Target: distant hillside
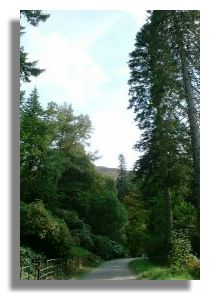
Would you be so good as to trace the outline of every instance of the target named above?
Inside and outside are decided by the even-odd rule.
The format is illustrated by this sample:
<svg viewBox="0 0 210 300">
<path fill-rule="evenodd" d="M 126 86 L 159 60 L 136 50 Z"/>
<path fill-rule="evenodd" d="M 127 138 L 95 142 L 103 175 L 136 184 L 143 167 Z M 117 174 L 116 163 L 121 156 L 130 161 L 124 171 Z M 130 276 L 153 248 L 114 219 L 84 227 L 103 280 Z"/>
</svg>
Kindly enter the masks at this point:
<svg viewBox="0 0 210 300">
<path fill-rule="evenodd" d="M 110 168 L 102 166 L 96 166 L 96 170 L 100 173 L 104 175 L 109 176 L 116 180 L 118 176 L 119 172 L 120 171 L 116 168 Z"/>
</svg>

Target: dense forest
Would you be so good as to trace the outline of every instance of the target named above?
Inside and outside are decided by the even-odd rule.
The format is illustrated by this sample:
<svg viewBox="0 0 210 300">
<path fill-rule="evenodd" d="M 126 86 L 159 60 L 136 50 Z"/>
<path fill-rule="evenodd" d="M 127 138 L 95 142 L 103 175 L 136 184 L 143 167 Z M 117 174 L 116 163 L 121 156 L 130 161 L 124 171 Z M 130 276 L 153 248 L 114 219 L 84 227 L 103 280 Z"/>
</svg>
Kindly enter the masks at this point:
<svg viewBox="0 0 210 300">
<path fill-rule="evenodd" d="M 110 175 L 105 168 L 96 168 L 94 162 L 97 158 L 95 154 L 86 152 L 86 147 L 90 142 L 93 129 L 88 115 L 76 115 L 72 106 L 66 103 L 60 105 L 50 101 L 45 109 L 40 105 L 38 87 L 34 88 L 27 98 L 21 84 L 30 82 L 33 76 L 39 76 L 44 70 L 39 68 L 38 61 L 29 61 L 23 45 L 20 50 L 20 208 L 20 258 L 22 266 L 35 257 L 58 258 L 91 255 L 96 259 L 106 260 L 123 257 L 135 257 L 145 255 L 151 262 L 177 269 L 189 269 L 195 278 L 199 277 L 199 259 L 200 189 L 199 96 L 199 11 L 155 11 L 147 11 L 147 19 L 144 25 L 137 33 L 134 49 L 129 55 L 128 65 L 130 70 L 128 108 L 134 110 L 134 117 L 142 137 L 134 146 L 140 157 L 136 162 L 132 171 L 126 170 L 126 158 L 119 152 L 119 167 L 117 171 L 112 169 Z M 33 26 L 38 26 L 40 22 L 45 22 L 50 16 L 39 10 L 22 10 L 19 16 Z M 21 34 L 27 34 L 21 25 Z"/>
</svg>

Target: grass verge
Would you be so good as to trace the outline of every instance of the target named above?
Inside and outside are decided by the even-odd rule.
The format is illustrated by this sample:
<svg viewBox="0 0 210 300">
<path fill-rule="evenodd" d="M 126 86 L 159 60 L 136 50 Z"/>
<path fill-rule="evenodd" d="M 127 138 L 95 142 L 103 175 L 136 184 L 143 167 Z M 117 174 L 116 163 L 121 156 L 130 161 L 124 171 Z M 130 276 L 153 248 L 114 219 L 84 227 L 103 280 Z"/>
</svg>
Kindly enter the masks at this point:
<svg viewBox="0 0 210 300">
<path fill-rule="evenodd" d="M 85 274 L 89 272 L 93 269 L 100 265 L 103 261 L 102 259 L 96 256 L 93 256 L 86 265 L 83 265 L 76 269 L 72 271 L 60 271 L 60 273 L 56 275 L 56 279 L 61 280 L 77 280 L 82 279 L 82 278 Z"/>
<path fill-rule="evenodd" d="M 177 271 L 172 269 L 168 267 L 165 267 L 153 264 L 149 261 L 144 259 L 140 259 L 132 261 L 129 264 L 130 269 L 135 273 L 137 277 L 136 279 L 143 280 L 193 280 L 194 278 L 186 271 Z"/>
<path fill-rule="evenodd" d="M 81 268 L 71 272 L 61 272 L 58 274 L 56 279 L 59 280 L 78 280 L 80 279 L 93 268 L 89 267 L 81 267 Z"/>
</svg>

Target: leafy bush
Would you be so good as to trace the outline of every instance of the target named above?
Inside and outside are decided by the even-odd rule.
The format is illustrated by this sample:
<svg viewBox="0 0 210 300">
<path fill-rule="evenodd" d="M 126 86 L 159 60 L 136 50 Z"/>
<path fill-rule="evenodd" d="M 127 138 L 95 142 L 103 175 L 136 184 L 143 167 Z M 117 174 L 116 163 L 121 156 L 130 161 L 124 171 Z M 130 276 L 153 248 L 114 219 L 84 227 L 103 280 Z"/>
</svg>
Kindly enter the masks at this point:
<svg viewBox="0 0 210 300">
<path fill-rule="evenodd" d="M 87 255 L 86 261 L 86 265 L 90 267 L 95 267 L 99 265 L 102 261 L 102 260 L 99 256 L 92 254 L 88 256 Z"/>
<path fill-rule="evenodd" d="M 92 253 L 86 249 L 79 247 L 75 246 L 71 248 L 71 258 L 86 256 L 90 255 Z"/>
<path fill-rule="evenodd" d="M 43 260 L 47 258 L 42 254 L 40 254 L 32 250 L 31 248 L 27 247 L 20 247 L 20 266 L 25 266 L 30 265 L 34 262 L 38 260 Z"/>
<path fill-rule="evenodd" d="M 90 226 L 83 221 L 83 220 L 79 218 L 78 214 L 74 211 L 70 211 L 62 209 L 56 209 L 56 214 L 65 221 L 67 225 L 70 230 L 76 244 L 86 248 L 88 249 L 92 249 L 93 245 L 93 241 Z"/>
<path fill-rule="evenodd" d="M 22 244 L 30 244 L 33 249 L 37 249 L 44 252 L 47 256 L 52 257 L 65 257 L 69 255 L 71 248 L 73 244 L 73 240 L 70 232 L 64 220 L 62 220 L 52 215 L 50 211 L 46 209 L 44 205 L 41 201 L 37 201 L 29 204 L 21 203 L 21 209 L 20 213 L 21 219 L 21 240 Z"/>
<path fill-rule="evenodd" d="M 98 235 L 94 237 L 94 242 L 95 248 L 94 246 L 95 252 L 95 253 L 101 257 L 102 258 L 107 260 L 113 258 L 112 246 L 110 241 L 108 237 L 103 236 L 99 235 Z"/>
<path fill-rule="evenodd" d="M 120 244 L 116 242 L 109 239 L 108 237 L 98 235 L 94 237 L 94 252 L 102 258 L 107 260 L 110 259 L 122 257 L 125 257 L 127 253 L 125 248 Z"/>
<path fill-rule="evenodd" d="M 83 258 L 83 264 L 88 266 L 91 267 L 97 266 L 101 261 L 101 258 L 98 256 L 92 253 L 86 249 L 79 247 L 76 246 L 71 249 L 71 259 L 82 258 Z"/>
<path fill-rule="evenodd" d="M 194 278 L 195 279 L 199 279 L 200 277 L 200 260 L 195 256 L 191 254 L 186 257 L 186 265 L 187 269 L 189 272 Z"/>
<path fill-rule="evenodd" d="M 27 247 L 20 247 L 20 279 L 22 280 L 35 279 L 37 275 L 37 268 L 36 263 L 42 261 L 42 262 L 46 260 L 46 258 L 45 256 L 34 251 L 31 248 Z"/>
<path fill-rule="evenodd" d="M 65 220 L 65 221 L 67 225 L 70 229 L 80 229 L 82 228 L 84 223 L 79 217 L 77 213 L 77 212 L 70 210 L 60 209 L 56 209 L 56 212 L 57 216 Z"/>
<path fill-rule="evenodd" d="M 186 268 L 186 264 L 187 258 L 190 254 L 191 252 L 191 244 L 188 237 L 184 232 L 180 231 L 174 231 L 171 238 L 171 247 L 169 256 L 171 267 L 176 270 L 183 270 Z"/>
<path fill-rule="evenodd" d="M 125 247 L 124 247 L 120 244 L 114 241 L 110 241 L 111 244 L 113 257 L 116 258 L 125 257 L 127 255 L 127 251 L 126 251 Z"/>
</svg>

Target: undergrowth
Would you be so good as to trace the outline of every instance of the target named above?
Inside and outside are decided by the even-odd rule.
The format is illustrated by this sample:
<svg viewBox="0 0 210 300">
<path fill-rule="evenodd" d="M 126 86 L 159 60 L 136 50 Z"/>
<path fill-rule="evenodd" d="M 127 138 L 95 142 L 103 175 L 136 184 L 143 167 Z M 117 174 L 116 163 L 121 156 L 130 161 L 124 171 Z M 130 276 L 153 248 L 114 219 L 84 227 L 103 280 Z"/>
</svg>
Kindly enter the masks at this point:
<svg viewBox="0 0 210 300">
<path fill-rule="evenodd" d="M 129 266 L 131 270 L 135 273 L 137 277 L 136 279 L 145 280 L 191 280 L 196 279 L 186 270 L 179 271 L 177 270 L 172 269 L 169 267 L 161 266 L 152 264 L 150 261 L 142 259 L 138 259 L 131 262 L 130 262 Z"/>
</svg>

